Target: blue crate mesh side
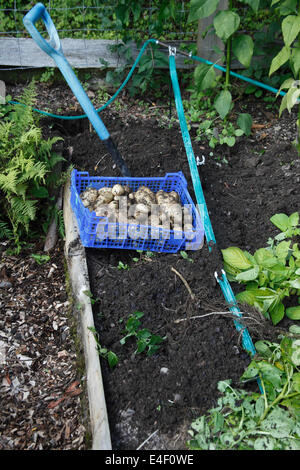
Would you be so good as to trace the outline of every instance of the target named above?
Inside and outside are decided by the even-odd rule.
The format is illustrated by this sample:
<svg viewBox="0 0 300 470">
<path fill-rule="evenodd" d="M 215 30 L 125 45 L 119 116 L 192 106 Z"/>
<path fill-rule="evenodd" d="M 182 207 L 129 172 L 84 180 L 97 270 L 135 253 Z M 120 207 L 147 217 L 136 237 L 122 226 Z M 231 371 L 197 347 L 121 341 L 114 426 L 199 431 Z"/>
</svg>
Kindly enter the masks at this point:
<svg viewBox="0 0 300 470">
<path fill-rule="evenodd" d="M 113 224 L 108 223 L 106 218 L 97 217 L 94 212 L 91 213 L 88 208 L 84 208 L 79 195 L 88 187 L 91 186 L 98 189 L 103 186 L 110 187 L 118 183 L 123 185 L 127 184 L 134 192 L 142 185 L 149 187 L 152 191 L 156 192 L 161 189 L 167 192 L 174 191 L 178 192 L 182 204 L 188 204 L 191 209 L 193 222 L 193 226 L 197 228 L 197 236 L 204 237 L 204 230 L 201 224 L 199 214 L 195 207 L 187 189 L 187 182 L 182 172 L 168 174 L 164 177 L 152 178 L 97 177 L 89 176 L 88 172 L 80 172 L 73 170 L 71 177 L 71 203 L 77 218 L 81 237 L 83 245 L 88 247 L 134 249 L 167 252 L 176 252 L 185 246 L 185 241 L 184 233 L 182 238 L 175 238 L 173 230 L 165 230 L 158 227 L 159 233 L 159 238 L 151 239 L 151 231 L 154 227 L 146 226 L 138 226 L 143 237 L 139 238 L 130 238 L 127 233 L 131 226 L 127 224 L 116 224 L 116 239 L 108 238 L 99 239 L 97 236 L 97 228 L 100 221 L 105 225 L 105 232 L 111 231 Z"/>
<path fill-rule="evenodd" d="M 91 176 L 86 172 L 78 172 L 77 170 L 73 170 L 72 175 L 72 182 L 76 188 L 79 194 L 84 191 L 87 187 L 91 186 L 99 189 L 102 187 L 111 187 L 117 184 L 128 185 L 134 192 L 142 185 L 149 187 L 152 191 L 156 192 L 161 189 L 162 189 L 168 192 L 178 189 L 180 193 L 187 188 L 187 182 L 182 172 L 168 174 L 164 177 L 148 178 L 144 177 L 140 178 L 112 177 L 103 177 Z"/>
</svg>

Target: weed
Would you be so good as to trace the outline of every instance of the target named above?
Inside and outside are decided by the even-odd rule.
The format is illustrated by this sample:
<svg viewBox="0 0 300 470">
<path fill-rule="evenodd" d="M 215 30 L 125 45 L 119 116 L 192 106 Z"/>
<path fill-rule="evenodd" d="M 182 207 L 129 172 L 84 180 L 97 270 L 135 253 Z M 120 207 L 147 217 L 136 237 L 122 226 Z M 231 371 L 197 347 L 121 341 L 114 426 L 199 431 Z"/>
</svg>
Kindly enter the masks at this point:
<svg viewBox="0 0 300 470">
<path fill-rule="evenodd" d="M 132 337 L 136 339 L 137 345 L 135 352 L 135 354 L 141 353 L 147 349 L 147 355 L 151 356 L 157 352 L 159 348 L 161 343 L 167 338 L 157 335 L 153 334 L 146 328 L 141 328 L 141 323 L 140 318 L 144 317 L 144 313 L 137 311 L 135 311 L 129 318 L 126 323 L 125 328 L 125 335 L 120 341 L 121 344 L 124 345 L 128 339 Z"/>
<path fill-rule="evenodd" d="M 99 336 L 95 328 L 93 327 L 88 327 L 88 328 L 93 334 L 94 338 L 96 342 L 97 350 L 99 356 L 106 360 L 107 360 L 108 363 L 110 368 L 113 368 L 118 364 L 119 360 L 117 355 L 111 351 L 110 351 L 106 348 L 102 347 L 99 341 Z"/>
</svg>

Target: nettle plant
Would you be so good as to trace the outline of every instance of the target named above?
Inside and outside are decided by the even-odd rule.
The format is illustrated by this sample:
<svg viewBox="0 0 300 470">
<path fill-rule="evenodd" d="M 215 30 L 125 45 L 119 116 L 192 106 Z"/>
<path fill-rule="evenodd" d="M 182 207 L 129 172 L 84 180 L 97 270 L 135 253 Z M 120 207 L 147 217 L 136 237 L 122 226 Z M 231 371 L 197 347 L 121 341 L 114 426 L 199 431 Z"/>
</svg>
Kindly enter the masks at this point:
<svg viewBox="0 0 300 470">
<path fill-rule="evenodd" d="M 269 72 L 270 76 L 284 65 L 289 64 L 292 76 L 284 81 L 280 88 L 278 94 L 283 90 L 288 90 L 282 99 L 279 113 L 280 117 L 282 113 L 286 108 L 290 113 L 293 106 L 299 103 L 300 89 L 300 11 L 300 6 L 297 1 L 289 2 L 288 9 L 286 3 L 279 0 L 273 0 L 272 5 L 278 5 L 278 10 L 281 15 L 284 16 L 281 26 L 284 45 L 277 55 L 273 58 Z M 297 125 L 297 131 L 296 144 L 299 156 L 300 154 L 300 108 L 299 106 Z"/>
<path fill-rule="evenodd" d="M 289 329 L 294 337 L 284 336 L 279 343 L 272 343 L 268 341 L 260 341 L 255 344 L 257 353 L 241 377 L 241 382 L 245 382 L 259 379 L 262 393 L 248 392 L 234 388 L 229 380 L 220 381 L 217 388 L 221 394 L 216 407 L 208 411 L 207 415 L 200 417 L 192 423 L 190 433 L 191 439 L 188 443 L 189 449 L 196 450 L 300 450 L 300 413 L 299 409 L 300 389 L 300 328 L 294 325 Z"/>
<path fill-rule="evenodd" d="M 300 320 L 300 249 L 297 241 L 300 235 L 299 213 L 295 212 L 289 216 L 285 214 L 276 214 L 270 220 L 281 232 L 273 239 L 269 239 L 267 248 L 259 248 L 253 255 L 236 247 L 230 247 L 222 251 L 224 262 L 224 268 L 230 280 L 247 285 L 245 290 L 237 294 L 236 298 L 238 302 L 252 306 L 256 308 L 276 326 L 285 316 L 293 320 Z M 286 307 L 283 300 L 289 298 L 292 304 L 298 296 L 298 305 Z"/>
<path fill-rule="evenodd" d="M 234 9 L 235 3 L 233 0 L 229 0 L 229 4 L 228 9 L 219 11 L 215 16 L 211 26 L 213 31 L 224 43 L 226 47 L 226 68 L 225 81 L 222 85 L 222 90 L 217 95 L 214 101 L 214 107 L 220 117 L 224 122 L 230 113 L 233 107 L 232 95 L 230 91 L 230 70 L 232 58 L 234 55 L 244 67 L 249 68 L 253 54 L 254 46 L 253 40 L 250 35 L 238 33 L 241 21 L 240 17 Z M 210 144 L 213 148 L 217 142 L 226 144 L 232 147 L 235 143 L 235 138 L 244 134 L 248 136 L 251 132 L 252 118 L 248 113 L 243 113 L 239 115 L 237 122 L 237 129 L 233 124 L 225 126 L 219 136 L 213 136 L 211 130 L 211 124 L 208 118 L 204 129 L 210 138 Z M 198 92 L 214 87 L 220 84 L 220 80 L 217 79 L 213 65 L 201 64 L 196 67 L 194 76 L 196 87 Z M 191 22 L 208 17 L 216 12 L 221 0 L 192 0 L 191 3 L 188 21 Z M 249 4 L 256 13 L 258 11 L 260 0 L 239 0 L 240 3 Z M 203 32 L 210 35 L 211 30 Z M 224 60 L 221 55 L 219 60 Z"/>
</svg>

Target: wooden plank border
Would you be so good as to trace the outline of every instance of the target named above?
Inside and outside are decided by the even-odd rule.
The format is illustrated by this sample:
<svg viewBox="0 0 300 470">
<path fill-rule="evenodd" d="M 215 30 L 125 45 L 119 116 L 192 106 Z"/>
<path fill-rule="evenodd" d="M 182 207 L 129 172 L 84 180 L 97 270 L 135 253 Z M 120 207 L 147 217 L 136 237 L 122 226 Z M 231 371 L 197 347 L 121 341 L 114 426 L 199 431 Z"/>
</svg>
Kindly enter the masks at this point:
<svg viewBox="0 0 300 470">
<path fill-rule="evenodd" d="M 111 53 L 110 46 L 120 43 L 120 41 L 112 40 L 98 40 L 70 39 L 66 38 L 61 40 L 62 48 L 65 56 L 72 67 L 85 69 L 92 68 L 102 68 L 103 66 L 99 59 L 102 58 L 107 62 L 107 67 L 114 68 L 126 64 L 125 60 L 116 53 Z M 18 38 L 0 37 L 0 66 L 31 67 L 56 67 L 55 62 L 44 52 L 39 47 L 32 38 Z M 184 64 L 185 58 L 179 55 L 177 61 L 178 68 L 190 68 L 191 66 Z M 138 55 L 140 48 L 137 48 L 136 44 L 132 42 L 132 50 L 134 59 Z M 170 41 L 170 45 L 178 47 L 184 42 L 191 44 L 191 41 Z M 160 50 L 166 51 L 165 47 Z"/>
</svg>

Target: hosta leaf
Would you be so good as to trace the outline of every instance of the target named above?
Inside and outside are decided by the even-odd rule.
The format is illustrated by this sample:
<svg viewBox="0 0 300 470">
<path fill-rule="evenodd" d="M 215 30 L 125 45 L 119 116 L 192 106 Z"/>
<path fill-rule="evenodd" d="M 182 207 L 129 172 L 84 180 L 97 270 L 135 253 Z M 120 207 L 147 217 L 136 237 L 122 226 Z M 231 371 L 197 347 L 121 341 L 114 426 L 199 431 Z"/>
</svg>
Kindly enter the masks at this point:
<svg viewBox="0 0 300 470">
<path fill-rule="evenodd" d="M 234 54 L 241 64 L 248 68 L 250 66 L 251 60 L 253 54 L 254 44 L 252 38 L 248 35 L 241 35 L 236 37 L 235 37 L 232 42 L 232 49 Z"/>
<path fill-rule="evenodd" d="M 227 10 L 225 11 L 220 11 L 215 17 L 213 22 L 217 36 L 224 42 L 226 42 L 228 38 L 234 34 L 238 28 L 240 23 L 240 18 L 238 14 L 232 11 Z"/>
<path fill-rule="evenodd" d="M 249 261 L 241 249 L 237 247 L 229 247 L 229 248 L 222 250 L 223 257 L 225 262 L 229 265 L 237 269 L 242 270 L 248 269 L 253 266 L 252 265 L 250 261 Z"/>
</svg>

